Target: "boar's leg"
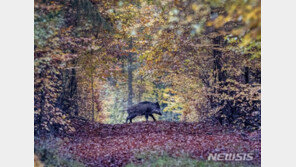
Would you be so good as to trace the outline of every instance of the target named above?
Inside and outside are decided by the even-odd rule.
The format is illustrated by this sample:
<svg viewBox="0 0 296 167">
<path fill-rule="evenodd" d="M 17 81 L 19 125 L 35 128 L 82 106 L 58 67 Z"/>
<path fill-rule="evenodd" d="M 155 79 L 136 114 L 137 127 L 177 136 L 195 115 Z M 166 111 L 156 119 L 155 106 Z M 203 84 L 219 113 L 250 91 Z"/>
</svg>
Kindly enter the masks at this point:
<svg viewBox="0 0 296 167">
<path fill-rule="evenodd" d="M 146 122 L 148 122 L 148 114 L 145 114 Z"/>
<path fill-rule="evenodd" d="M 127 123 L 129 119 L 131 124 L 132 123 L 132 119 L 136 117 L 136 115 L 129 115 L 126 119 L 126 123 Z"/>
<path fill-rule="evenodd" d="M 153 118 L 154 121 L 156 121 L 155 117 L 151 114 L 149 116 Z"/>
<path fill-rule="evenodd" d="M 132 119 L 136 117 L 138 115 L 133 115 L 129 116 L 130 118 L 130 123 L 132 123 Z"/>
</svg>

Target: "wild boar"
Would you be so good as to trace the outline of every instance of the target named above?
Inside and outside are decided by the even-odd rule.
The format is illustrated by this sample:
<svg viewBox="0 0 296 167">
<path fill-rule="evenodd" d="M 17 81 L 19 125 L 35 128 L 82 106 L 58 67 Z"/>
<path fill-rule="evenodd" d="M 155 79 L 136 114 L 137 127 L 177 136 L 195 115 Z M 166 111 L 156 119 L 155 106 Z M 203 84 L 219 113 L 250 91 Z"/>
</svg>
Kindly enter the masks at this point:
<svg viewBox="0 0 296 167">
<path fill-rule="evenodd" d="M 156 120 L 152 114 L 154 113 L 160 115 L 162 115 L 160 108 L 160 106 L 158 102 L 155 103 L 147 101 L 144 101 L 132 106 L 127 109 L 128 115 L 127 120 L 126 118 L 126 123 L 127 123 L 129 119 L 131 124 L 132 123 L 132 119 L 136 117 L 136 116 L 140 116 L 145 115 L 146 121 L 148 121 L 148 118 L 149 116 L 153 118 L 154 121 L 156 121 Z"/>
</svg>

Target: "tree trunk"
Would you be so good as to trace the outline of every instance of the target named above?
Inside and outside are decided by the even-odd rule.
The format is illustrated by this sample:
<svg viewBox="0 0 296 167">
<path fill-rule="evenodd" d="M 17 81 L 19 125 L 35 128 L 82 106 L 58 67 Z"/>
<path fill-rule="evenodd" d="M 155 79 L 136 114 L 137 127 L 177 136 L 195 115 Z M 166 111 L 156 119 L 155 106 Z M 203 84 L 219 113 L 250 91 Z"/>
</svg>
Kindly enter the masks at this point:
<svg viewBox="0 0 296 167">
<path fill-rule="evenodd" d="M 133 70 L 132 66 L 133 64 L 132 53 L 129 53 L 128 58 L 128 106 L 131 106 L 133 103 L 133 89 L 132 85 L 133 79 L 133 73 L 132 75 Z M 132 49 L 133 45 L 132 38 L 130 38 L 129 50 L 130 49 Z"/>
<path fill-rule="evenodd" d="M 245 67 L 244 78 L 245 76 L 245 83 L 248 84 L 249 82 L 249 67 Z"/>
<path fill-rule="evenodd" d="M 91 75 L 91 93 L 92 99 L 91 97 L 92 101 L 91 105 L 92 103 L 92 121 L 94 121 L 94 114 L 95 116 L 94 107 L 94 86 L 93 75 Z"/>
<path fill-rule="evenodd" d="M 91 117 L 93 122 L 95 119 L 95 110 L 94 112 L 95 108 L 94 104 L 95 106 L 94 95 L 94 79 L 93 75 L 95 68 L 94 70 L 93 59 L 93 52 L 91 49 L 90 54 L 90 61 L 91 69 L 90 73 L 91 85 L 91 105 L 92 115 Z"/>
<path fill-rule="evenodd" d="M 57 102 L 57 106 L 64 112 L 70 115 L 73 115 L 77 116 L 78 114 L 77 94 L 77 86 L 76 71 L 73 67 L 72 69 L 65 69 L 61 71 L 62 74 L 61 78 L 62 82 L 62 91 L 59 97 Z"/>
<path fill-rule="evenodd" d="M 139 91 L 138 98 L 138 102 L 141 102 L 143 93 L 144 93 L 143 86 L 143 77 L 144 76 L 140 75 L 140 82 Z"/>
<path fill-rule="evenodd" d="M 220 49 L 223 41 L 223 37 L 222 36 L 218 36 L 214 38 L 213 41 L 214 46 L 213 50 L 214 64 L 214 71 L 217 72 L 215 76 L 216 76 L 217 79 L 218 77 L 218 81 L 225 81 L 226 79 L 226 72 L 224 71 L 222 71 L 222 65 L 221 61 L 222 55 L 222 51 L 219 50 L 219 47 Z"/>
</svg>

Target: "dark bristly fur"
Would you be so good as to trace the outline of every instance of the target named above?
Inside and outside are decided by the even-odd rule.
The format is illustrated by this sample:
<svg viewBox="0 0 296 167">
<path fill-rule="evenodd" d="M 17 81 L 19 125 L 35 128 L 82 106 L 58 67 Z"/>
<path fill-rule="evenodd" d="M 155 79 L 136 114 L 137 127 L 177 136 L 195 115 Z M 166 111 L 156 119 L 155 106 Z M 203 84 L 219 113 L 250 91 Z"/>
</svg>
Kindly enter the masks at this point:
<svg viewBox="0 0 296 167">
<path fill-rule="evenodd" d="M 127 123 L 129 119 L 131 124 L 132 123 L 132 119 L 136 117 L 137 116 L 141 116 L 145 115 L 146 121 L 148 121 L 148 118 L 149 116 L 153 118 L 154 121 L 156 121 L 156 120 L 152 114 L 154 113 L 160 115 L 162 115 L 160 108 L 160 106 L 158 102 L 154 103 L 152 102 L 144 101 L 132 106 L 127 109 L 128 113 L 128 116 L 126 120 L 126 124 Z"/>
</svg>

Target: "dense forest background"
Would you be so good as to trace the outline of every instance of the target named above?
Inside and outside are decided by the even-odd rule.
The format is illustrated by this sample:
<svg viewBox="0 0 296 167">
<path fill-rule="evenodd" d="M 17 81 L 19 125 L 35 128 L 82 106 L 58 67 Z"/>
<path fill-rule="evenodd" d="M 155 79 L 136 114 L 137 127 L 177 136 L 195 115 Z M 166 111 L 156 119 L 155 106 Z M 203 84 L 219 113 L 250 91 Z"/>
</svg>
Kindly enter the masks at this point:
<svg viewBox="0 0 296 167">
<path fill-rule="evenodd" d="M 213 166 L 260 166 L 261 160 L 261 2 L 257 0 L 111 0 L 35 0 L 34 5 L 34 160 L 36 167 L 51 166 L 88 166 L 92 167 L 105 166 L 198 166 L 202 167 Z M 142 101 L 159 102 L 163 115 L 155 115 L 157 122 L 145 121 L 145 117 L 136 117 L 135 122 L 126 124 L 127 108 Z M 230 155 L 221 162 L 209 159 L 211 154 L 222 154 Z M 238 155 L 244 154 L 244 159 Z M 249 159 L 245 159 L 247 154 Z"/>
<path fill-rule="evenodd" d="M 127 107 L 142 101 L 158 101 L 164 114 L 157 117 L 158 120 L 196 122 L 207 120 L 217 120 L 222 125 L 235 127 L 239 129 L 255 130 L 261 128 L 261 86 L 261 2 L 257 0 L 135 0 L 128 1 L 111 0 L 67 0 L 63 1 L 47 0 L 35 0 L 34 27 L 34 122 L 35 135 L 43 133 L 76 132 L 72 119 L 77 117 L 106 124 L 121 124 L 125 122 Z M 137 118 L 140 122 L 144 118 Z"/>
</svg>

